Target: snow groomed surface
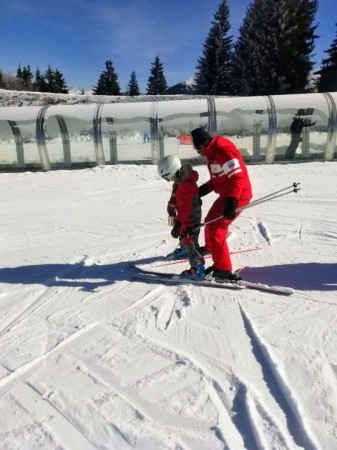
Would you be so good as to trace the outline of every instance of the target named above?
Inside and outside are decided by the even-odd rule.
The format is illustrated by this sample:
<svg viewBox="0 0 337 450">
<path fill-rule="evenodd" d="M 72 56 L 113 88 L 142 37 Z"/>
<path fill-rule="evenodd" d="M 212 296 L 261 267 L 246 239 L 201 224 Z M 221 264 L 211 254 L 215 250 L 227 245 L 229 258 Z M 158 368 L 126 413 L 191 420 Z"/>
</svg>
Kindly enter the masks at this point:
<svg viewBox="0 0 337 450">
<path fill-rule="evenodd" d="M 0 178 L 1 215 L 0 228 L 0 440 L 2 448 L 141 449 L 225 449 L 328 450 L 336 448 L 337 412 L 337 306 L 336 289 L 337 207 L 336 163 L 307 163 L 293 165 L 249 166 L 255 199 L 297 181 L 301 182 L 301 192 L 246 210 L 233 225 L 230 246 L 233 251 L 258 246 L 263 250 L 233 254 L 234 268 L 250 266 L 245 280 L 292 287 L 297 294 L 287 297 L 250 290 L 239 291 L 180 285 L 147 284 L 133 279 L 129 262 L 147 261 L 152 267 L 165 263 L 162 258 L 175 248 L 167 223 L 166 206 L 171 186 L 158 178 L 155 166 L 110 166 L 84 170 L 40 173 L 2 174 Z M 178 272 L 187 266 L 180 263 L 159 268 L 165 272 Z M 206 167 L 198 167 L 201 184 L 208 178 Z M 203 203 L 204 217 L 214 197 L 209 195 Z"/>
</svg>

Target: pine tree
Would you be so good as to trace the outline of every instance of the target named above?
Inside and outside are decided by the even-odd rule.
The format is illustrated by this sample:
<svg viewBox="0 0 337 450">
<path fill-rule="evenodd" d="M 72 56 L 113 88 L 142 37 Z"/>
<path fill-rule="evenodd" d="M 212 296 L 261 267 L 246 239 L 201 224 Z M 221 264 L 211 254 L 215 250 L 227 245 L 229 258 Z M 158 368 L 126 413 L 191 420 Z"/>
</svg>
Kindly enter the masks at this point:
<svg viewBox="0 0 337 450">
<path fill-rule="evenodd" d="M 54 75 L 54 85 L 53 87 L 55 92 L 60 93 L 66 93 L 66 95 L 69 91 L 67 85 L 65 81 L 64 76 L 60 71 L 56 69 Z"/>
<path fill-rule="evenodd" d="M 68 93 L 68 88 L 65 81 L 64 76 L 58 69 L 55 70 L 49 65 L 46 71 L 42 77 L 38 69 L 35 74 L 35 80 L 34 84 L 35 88 L 45 92 L 56 93 Z"/>
<path fill-rule="evenodd" d="M 318 84 L 318 88 L 319 92 L 336 91 L 337 89 L 337 29 L 336 30 L 336 37 L 332 42 L 328 50 L 323 51 L 328 54 L 328 57 L 322 60 L 322 65 L 321 69 L 316 73 L 320 74 L 320 78 Z M 337 27 L 337 22 L 335 26 Z"/>
<path fill-rule="evenodd" d="M 304 92 L 307 85 L 310 74 L 313 68 L 314 64 L 311 60 L 312 53 L 314 49 L 314 41 L 318 37 L 315 33 L 317 26 L 313 25 L 318 7 L 318 0 L 284 0 L 279 5 L 279 22 L 278 27 L 280 39 L 279 50 L 277 55 L 278 59 L 275 64 L 277 72 L 284 76 L 285 90 L 285 94 Z"/>
<path fill-rule="evenodd" d="M 23 87 L 28 90 L 32 90 L 33 84 L 33 75 L 31 71 L 31 69 L 29 65 L 23 67 L 22 72 L 22 77 Z"/>
<path fill-rule="evenodd" d="M 34 80 L 33 85 L 33 89 L 38 92 L 46 92 L 46 88 L 44 78 L 41 74 L 41 73 L 38 67 L 35 72 Z"/>
<path fill-rule="evenodd" d="M 129 82 L 127 86 L 126 95 L 131 96 L 136 96 L 140 95 L 140 92 L 137 80 L 135 71 L 132 71 Z"/>
<path fill-rule="evenodd" d="M 168 86 L 164 75 L 163 66 L 158 56 L 157 55 L 153 63 L 151 63 L 151 74 L 148 79 L 147 86 L 147 95 L 164 95 L 168 88 Z"/>
<path fill-rule="evenodd" d="M 21 81 L 22 79 L 23 74 L 20 63 L 19 63 L 16 75 L 17 79 Z"/>
<path fill-rule="evenodd" d="M 322 60 L 322 62 L 323 68 L 330 67 L 336 68 L 337 66 L 337 28 L 336 30 L 336 36 L 334 40 L 332 42 L 328 50 L 325 50 L 324 53 L 326 53 L 330 56 L 327 58 Z M 335 25 L 337 26 L 337 22 Z"/>
<path fill-rule="evenodd" d="M 274 83 L 272 80 L 275 75 L 275 69 L 272 65 L 274 59 L 269 59 L 270 50 L 276 47 L 275 35 L 273 31 L 275 12 L 273 5 L 273 0 L 254 0 L 248 7 L 246 13 L 235 48 L 233 62 L 233 78 L 235 85 L 235 90 L 238 95 L 263 95 L 267 85 L 269 90 Z M 267 24 L 266 17 L 269 17 Z"/>
<path fill-rule="evenodd" d="M 44 74 L 45 88 L 45 92 L 55 93 L 54 83 L 55 85 L 55 73 L 51 66 L 49 65 L 45 73 Z"/>
<path fill-rule="evenodd" d="M 116 73 L 111 60 L 107 60 L 105 63 L 106 70 L 101 73 L 98 80 L 97 85 L 93 87 L 93 95 L 120 95 L 120 87 L 118 81 L 118 76 Z"/>
<path fill-rule="evenodd" d="M 249 6 L 235 46 L 233 65 L 233 78 L 236 82 L 236 94 L 241 95 L 259 95 L 297 93 L 304 92 L 313 64 L 310 59 L 314 46 L 314 40 L 318 37 L 314 34 L 316 28 L 313 24 L 318 5 L 318 0 L 254 0 Z"/>
<path fill-rule="evenodd" d="M 19 63 L 16 75 L 15 85 L 15 89 L 20 91 L 24 89 L 23 78 L 23 71 L 21 68 L 21 67 L 20 63 Z"/>
<path fill-rule="evenodd" d="M 25 65 L 21 70 L 21 66 L 19 63 L 16 75 L 18 89 L 21 90 L 32 90 L 33 86 L 33 75 L 32 73 L 29 65 L 26 67 Z"/>
<path fill-rule="evenodd" d="M 229 16 L 229 9 L 227 0 L 223 0 L 220 4 L 214 16 L 210 30 L 203 47 L 203 56 L 198 59 L 197 71 L 196 75 L 197 93 L 205 95 L 227 95 L 233 92 L 232 84 L 231 69 L 232 51 L 233 47 L 232 36 L 227 36 L 230 29 Z"/>
</svg>

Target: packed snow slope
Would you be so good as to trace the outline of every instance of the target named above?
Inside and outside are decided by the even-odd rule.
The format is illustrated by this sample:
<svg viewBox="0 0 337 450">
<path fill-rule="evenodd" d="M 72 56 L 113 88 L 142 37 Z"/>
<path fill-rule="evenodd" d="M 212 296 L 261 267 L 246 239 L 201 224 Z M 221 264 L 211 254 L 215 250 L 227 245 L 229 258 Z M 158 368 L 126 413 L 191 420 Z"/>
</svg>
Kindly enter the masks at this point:
<svg viewBox="0 0 337 450">
<path fill-rule="evenodd" d="M 256 199 L 298 182 L 300 191 L 246 210 L 233 224 L 228 241 L 233 254 L 234 268 L 243 267 L 242 273 L 247 280 L 292 287 L 297 292 L 289 297 L 249 290 L 238 291 L 189 285 L 169 286 L 135 280 L 129 262 L 133 261 L 161 272 L 179 272 L 188 267 L 186 262 L 170 264 L 161 257 L 174 249 L 177 243 L 170 235 L 166 212 L 171 186 L 159 178 L 155 166 L 117 165 L 77 171 L 0 174 L 1 217 L 0 229 L 0 449 L 81 449 L 207 450 L 274 449 L 336 450 L 337 443 L 337 162 L 288 164 L 248 166 Z M 211 193 L 203 200 L 203 218 L 215 197 Z M 197 166 L 201 183 L 208 179 L 206 166 Z"/>
</svg>

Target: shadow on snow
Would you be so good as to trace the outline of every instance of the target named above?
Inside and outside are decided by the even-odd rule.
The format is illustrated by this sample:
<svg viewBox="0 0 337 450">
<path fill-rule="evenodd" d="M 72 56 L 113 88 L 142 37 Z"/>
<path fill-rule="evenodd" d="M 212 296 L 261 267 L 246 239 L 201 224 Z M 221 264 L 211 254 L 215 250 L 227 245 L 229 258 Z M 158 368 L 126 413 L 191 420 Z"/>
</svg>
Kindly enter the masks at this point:
<svg viewBox="0 0 337 450">
<path fill-rule="evenodd" d="M 243 268 L 240 274 L 244 280 L 280 286 L 287 286 L 296 290 L 327 291 L 333 291 L 337 290 L 337 263 L 319 263 L 312 262 L 308 263 L 288 264 L 262 267 L 251 267 Z"/>
<path fill-rule="evenodd" d="M 118 281 L 131 281 L 134 270 L 127 262 L 120 262 L 115 264 L 86 266 L 82 263 L 74 264 L 49 264 L 31 265 L 0 269 L 0 283 L 15 284 L 41 284 L 49 287 L 53 286 L 78 287 L 88 291 L 92 291 L 102 286 L 108 285 Z M 240 273 L 245 280 L 249 281 L 281 286 L 287 286 L 297 290 L 330 291 L 337 290 L 337 263 L 305 263 L 301 264 L 290 264 L 261 267 L 244 267 Z M 133 261 L 133 263 L 148 264 L 160 261 L 161 257 Z"/>
</svg>

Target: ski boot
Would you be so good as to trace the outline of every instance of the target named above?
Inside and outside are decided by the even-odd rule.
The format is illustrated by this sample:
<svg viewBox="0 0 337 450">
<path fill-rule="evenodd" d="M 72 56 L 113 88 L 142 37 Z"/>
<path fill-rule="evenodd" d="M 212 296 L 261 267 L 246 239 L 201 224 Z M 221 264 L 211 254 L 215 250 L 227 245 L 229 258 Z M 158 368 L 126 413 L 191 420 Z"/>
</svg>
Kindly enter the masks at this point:
<svg viewBox="0 0 337 450">
<path fill-rule="evenodd" d="M 220 270 L 212 266 L 206 269 L 205 272 L 206 279 L 215 279 L 213 280 L 219 283 L 224 283 L 228 282 L 231 283 L 235 283 L 241 280 L 242 278 L 236 273 L 229 271 Z"/>
<path fill-rule="evenodd" d="M 181 248 L 183 247 L 178 247 L 172 252 L 167 255 L 166 258 L 171 259 L 183 259 L 187 257 L 187 253 L 186 249 Z"/>
<path fill-rule="evenodd" d="M 180 279 L 201 280 L 205 278 L 205 269 L 204 264 L 197 264 L 196 266 L 189 269 L 183 271 L 180 275 Z"/>
</svg>

